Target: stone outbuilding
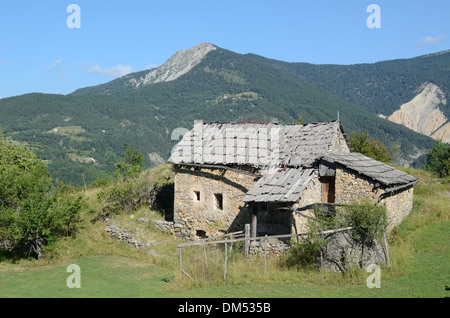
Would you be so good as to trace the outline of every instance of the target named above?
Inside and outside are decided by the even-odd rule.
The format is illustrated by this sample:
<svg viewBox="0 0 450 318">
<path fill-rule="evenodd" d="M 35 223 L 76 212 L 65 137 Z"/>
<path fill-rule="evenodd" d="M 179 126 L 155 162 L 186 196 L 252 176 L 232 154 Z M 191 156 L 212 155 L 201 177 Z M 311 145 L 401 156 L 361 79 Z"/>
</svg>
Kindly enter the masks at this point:
<svg viewBox="0 0 450 318">
<path fill-rule="evenodd" d="M 329 204 L 349 204 L 369 197 L 387 208 L 390 228 L 399 223 L 412 208 L 413 188 L 418 179 L 390 166 L 350 150 L 344 130 L 340 122 L 321 122 L 302 125 L 284 125 L 247 121 L 243 122 L 206 124 L 197 121 L 192 130 L 187 132 L 175 148 L 169 160 L 174 165 L 175 175 L 174 216 L 174 230 L 176 235 L 188 239 L 194 239 L 214 236 L 223 233 L 243 230 L 246 223 L 252 223 L 252 235 L 264 235 L 289 234 L 306 230 L 306 219 L 294 211 L 311 214 L 310 207 L 318 203 Z"/>
</svg>

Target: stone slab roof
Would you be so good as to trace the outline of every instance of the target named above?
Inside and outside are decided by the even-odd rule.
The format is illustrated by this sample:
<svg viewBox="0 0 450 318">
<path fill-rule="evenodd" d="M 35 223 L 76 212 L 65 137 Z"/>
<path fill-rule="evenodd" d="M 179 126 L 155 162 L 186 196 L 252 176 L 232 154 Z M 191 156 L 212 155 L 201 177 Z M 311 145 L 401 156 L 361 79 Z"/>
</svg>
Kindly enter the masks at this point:
<svg viewBox="0 0 450 318">
<path fill-rule="evenodd" d="M 253 187 L 247 192 L 243 199 L 244 202 L 254 201 L 257 202 L 294 202 L 298 200 L 302 194 L 303 191 L 306 187 L 313 177 L 313 169 L 290 168 L 286 168 L 266 175 L 257 181 Z"/>
<path fill-rule="evenodd" d="M 191 131 L 187 132 L 175 148 L 168 162 L 175 164 L 195 164 L 250 165 L 255 167 L 274 166 L 305 167 L 310 166 L 325 152 L 329 150 L 336 134 L 341 128 L 340 122 L 323 122 L 300 125 L 281 125 L 268 123 L 248 122 L 226 123 L 213 123 L 209 124 L 197 123 Z"/>
<path fill-rule="evenodd" d="M 358 153 L 343 153 L 329 152 L 321 158 L 331 163 L 338 163 L 358 173 L 366 176 L 386 186 L 403 185 L 412 184 L 416 183 L 418 179 L 410 175 L 395 168 Z"/>
</svg>

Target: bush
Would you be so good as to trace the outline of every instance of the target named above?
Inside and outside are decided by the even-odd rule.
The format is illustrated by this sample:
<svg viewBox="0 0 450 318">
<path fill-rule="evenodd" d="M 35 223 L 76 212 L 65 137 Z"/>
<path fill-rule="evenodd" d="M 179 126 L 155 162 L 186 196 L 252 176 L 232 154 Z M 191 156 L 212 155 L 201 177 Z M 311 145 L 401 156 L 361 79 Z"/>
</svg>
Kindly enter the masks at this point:
<svg viewBox="0 0 450 318">
<path fill-rule="evenodd" d="M 348 227 L 353 227 L 351 233 L 351 237 L 354 243 L 363 247 L 372 247 L 376 239 L 385 231 L 387 223 L 386 219 L 386 207 L 376 205 L 371 201 L 368 198 L 361 203 L 357 203 L 334 210 L 334 214 L 318 205 L 314 208 L 313 216 L 308 219 L 308 223 L 309 231 L 307 236 L 303 238 L 300 243 L 295 243 L 287 252 L 281 260 L 281 266 L 304 268 L 316 267 L 320 263 L 320 259 L 325 253 L 325 249 L 328 243 L 325 237 L 321 233 L 322 231 Z"/>
<path fill-rule="evenodd" d="M 427 157 L 427 162 L 425 166 L 425 170 L 436 174 L 440 177 L 446 177 L 450 175 L 450 145 L 444 143 L 440 141 L 437 141 L 432 149 L 428 152 Z"/>
<path fill-rule="evenodd" d="M 322 231 L 332 229 L 338 226 L 338 218 L 334 215 L 330 215 L 327 210 L 316 204 L 313 211 L 313 216 L 307 220 L 309 231 L 306 237 L 301 238 L 300 242 L 294 243 L 281 260 L 281 265 L 287 267 L 308 268 L 312 268 L 316 267 L 326 245 L 325 238 L 319 233 Z"/>
<path fill-rule="evenodd" d="M 133 149 L 126 143 L 122 146 L 124 153 L 124 158 L 120 158 L 116 164 L 115 173 L 116 177 L 121 177 L 125 179 L 130 178 L 136 178 L 143 169 L 143 157 L 141 153 L 138 148 Z"/>
<path fill-rule="evenodd" d="M 9 140 L 5 140 L 0 132 L 0 247 L 16 252 L 21 256 L 34 256 L 41 258 L 44 253 L 44 247 L 59 237 L 71 235 L 75 232 L 76 225 L 79 220 L 79 213 L 83 204 L 83 197 L 72 195 L 62 187 L 52 190 L 52 179 L 45 164 L 25 145 Z"/>
<path fill-rule="evenodd" d="M 365 199 L 360 205 L 355 203 L 344 208 L 344 213 L 343 215 L 346 225 L 353 227 L 352 234 L 352 239 L 361 246 L 372 246 L 375 239 L 384 233 L 387 225 L 387 221 L 386 206 L 376 205 L 368 199 Z"/>
<path fill-rule="evenodd" d="M 349 140 L 350 147 L 352 151 L 360 153 L 364 155 L 372 158 L 379 161 L 386 163 L 390 162 L 390 158 L 388 154 L 387 148 L 380 140 L 375 140 L 369 135 L 367 131 L 363 130 L 357 134 L 353 132 L 350 133 Z"/>
<path fill-rule="evenodd" d="M 115 213 L 135 211 L 144 204 L 148 205 L 152 203 L 154 199 L 155 190 L 155 186 L 148 183 L 138 178 L 132 178 L 134 179 L 119 180 L 112 184 L 107 188 L 101 191 L 98 195 L 98 199 L 104 201 L 104 206 L 102 210 L 102 215 L 108 215 L 111 213 Z"/>
</svg>

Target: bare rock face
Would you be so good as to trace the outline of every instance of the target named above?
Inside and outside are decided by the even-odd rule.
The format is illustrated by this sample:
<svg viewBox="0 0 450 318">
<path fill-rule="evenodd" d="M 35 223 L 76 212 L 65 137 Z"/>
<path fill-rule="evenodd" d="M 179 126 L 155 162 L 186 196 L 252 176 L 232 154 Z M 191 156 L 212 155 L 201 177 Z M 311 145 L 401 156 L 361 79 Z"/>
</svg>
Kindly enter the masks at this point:
<svg viewBox="0 0 450 318">
<path fill-rule="evenodd" d="M 376 239 L 371 245 L 363 246 L 354 242 L 351 237 L 351 232 L 345 233 L 341 232 L 330 234 L 327 238 L 327 244 L 322 260 L 324 268 L 330 271 L 338 271 L 345 272 L 354 268 L 361 268 L 365 269 L 368 265 L 375 264 L 387 264 L 387 253 L 379 242 Z"/>
<path fill-rule="evenodd" d="M 162 65 L 149 71 L 145 76 L 138 79 L 132 78 L 129 82 L 137 88 L 140 86 L 155 83 L 172 81 L 185 74 L 201 62 L 206 55 L 211 51 L 217 49 L 212 43 L 203 43 L 189 49 L 176 52 L 173 56 Z"/>
<path fill-rule="evenodd" d="M 402 105 L 399 110 L 396 111 L 388 117 L 388 120 L 405 126 L 415 131 L 426 135 L 436 139 L 440 139 L 444 142 L 450 143 L 450 123 L 448 120 L 439 108 L 440 105 L 446 105 L 447 102 L 444 94 L 439 87 L 431 83 L 426 83 L 421 86 L 418 95 L 414 97 L 411 101 Z"/>
</svg>

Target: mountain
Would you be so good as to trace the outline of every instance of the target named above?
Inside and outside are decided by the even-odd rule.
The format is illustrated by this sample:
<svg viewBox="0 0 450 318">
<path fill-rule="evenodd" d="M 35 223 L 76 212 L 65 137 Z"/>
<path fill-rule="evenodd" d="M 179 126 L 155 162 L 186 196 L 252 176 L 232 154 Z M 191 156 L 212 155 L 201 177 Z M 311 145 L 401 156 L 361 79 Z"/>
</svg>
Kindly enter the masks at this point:
<svg viewBox="0 0 450 318">
<path fill-rule="evenodd" d="M 415 131 L 426 135 L 438 140 L 442 140 L 443 142 L 450 143 L 450 122 L 440 108 L 445 108 L 447 101 L 445 95 L 439 87 L 431 83 L 426 83 L 418 90 L 418 94 L 410 101 L 400 106 L 401 107 L 386 119 L 403 125 Z"/>
<path fill-rule="evenodd" d="M 125 142 L 143 152 L 146 167 L 160 163 L 168 158 L 173 147 L 179 140 L 182 132 L 192 127 L 194 120 L 200 118 L 208 122 L 246 120 L 253 120 L 284 123 L 294 123 L 300 113 L 304 122 L 329 121 L 339 117 L 347 133 L 364 129 L 390 147 L 400 144 L 404 164 L 423 164 L 423 156 L 434 144 L 433 139 L 376 115 L 382 113 L 388 115 L 413 98 L 423 80 L 437 84 L 447 96 L 449 80 L 445 83 L 446 75 L 436 71 L 435 67 L 448 67 L 447 60 L 441 61 L 442 55 L 434 55 L 430 58 L 385 62 L 392 63 L 388 68 L 384 66 L 372 73 L 375 64 L 347 66 L 292 63 L 272 60 L 252 54 L 243 55 L 223 49 L 205 42 L 190 49 L 178 51 L 162 65 L 154 69 L 133 73 L 104 84 L 80 89 L 68 95 L 28 94 L 0 100 L 0 124 L 6 135 L 16 140 L 28 142 L 38 156 L 46 161 L 54 178 L 73 184 L 91 183 L 97 177 L 110 175 Z M 398 73 L 389 73 L 387 69 L 400 70 L 409 74 L 415 74 L 411 64 L 421 75 L 414 82 L 407 76 L 397 83 Z M 392 107 L 377 107 L 377 102 L 392 100 Z M 378 86 L 378 91 L 373 89 L 372 85 Z M 444 107 L 443 114 L 449 110 Z M 358 87 L 359 93 L 353 94 Z"/>
<path fill-rule="evenodd" d="M 216 47 L 210 43 L 203 43 L 186 50 L 181 50 L 177 52 L 162 65 L 153 69 L 127 75 L 102 85 L 80 89 L 74 92 L 73 94 L 93 94 L 108 95 L 128 92 L 141 86 L 162 82 L 167 82 L 175 80 L 189 71 L 194 67 L 201 62 L 204 57 L 211 51 L 216 49 Z"/>
<path fill-rule="evenodd" d="M 300 79 L 315 84 L 335 96 L 351 103 L 361 105 L 381 117 L 403 125 L 415 131 L 422 133 L 435 139 L 441 139 L 446 142 L 450 142 L 449 130 L 450 104 L 446 100 L 450 90 L 450 50 L 408 59 L 401 59 L 370 64 L 344 65 L 316 65 L 305 63 L 290 63 L 269 59 L 255 55 L 252 57 L 290 73 Z"/>
<path fill-rule="evenodd" d="M 432 83 L 437 85 L 447 97 L 450 89 L 450 50 L 445 51 L 408 59 L 400 59 L 367 64 L 343 65 L 319 65 L 304 63 L 291 63 L 269 59 L 252 54 L 254 58 L 290 73 L 296 77 L 322 88 L 339 98 L 354 104 L 360 105 L 377 114 L 390 115 L 402 105 L 417 96 L 417 90 L 426 83 Z M 441 107 L 445 117 L 450 118 L 450 103 Z"/>
</svg>

